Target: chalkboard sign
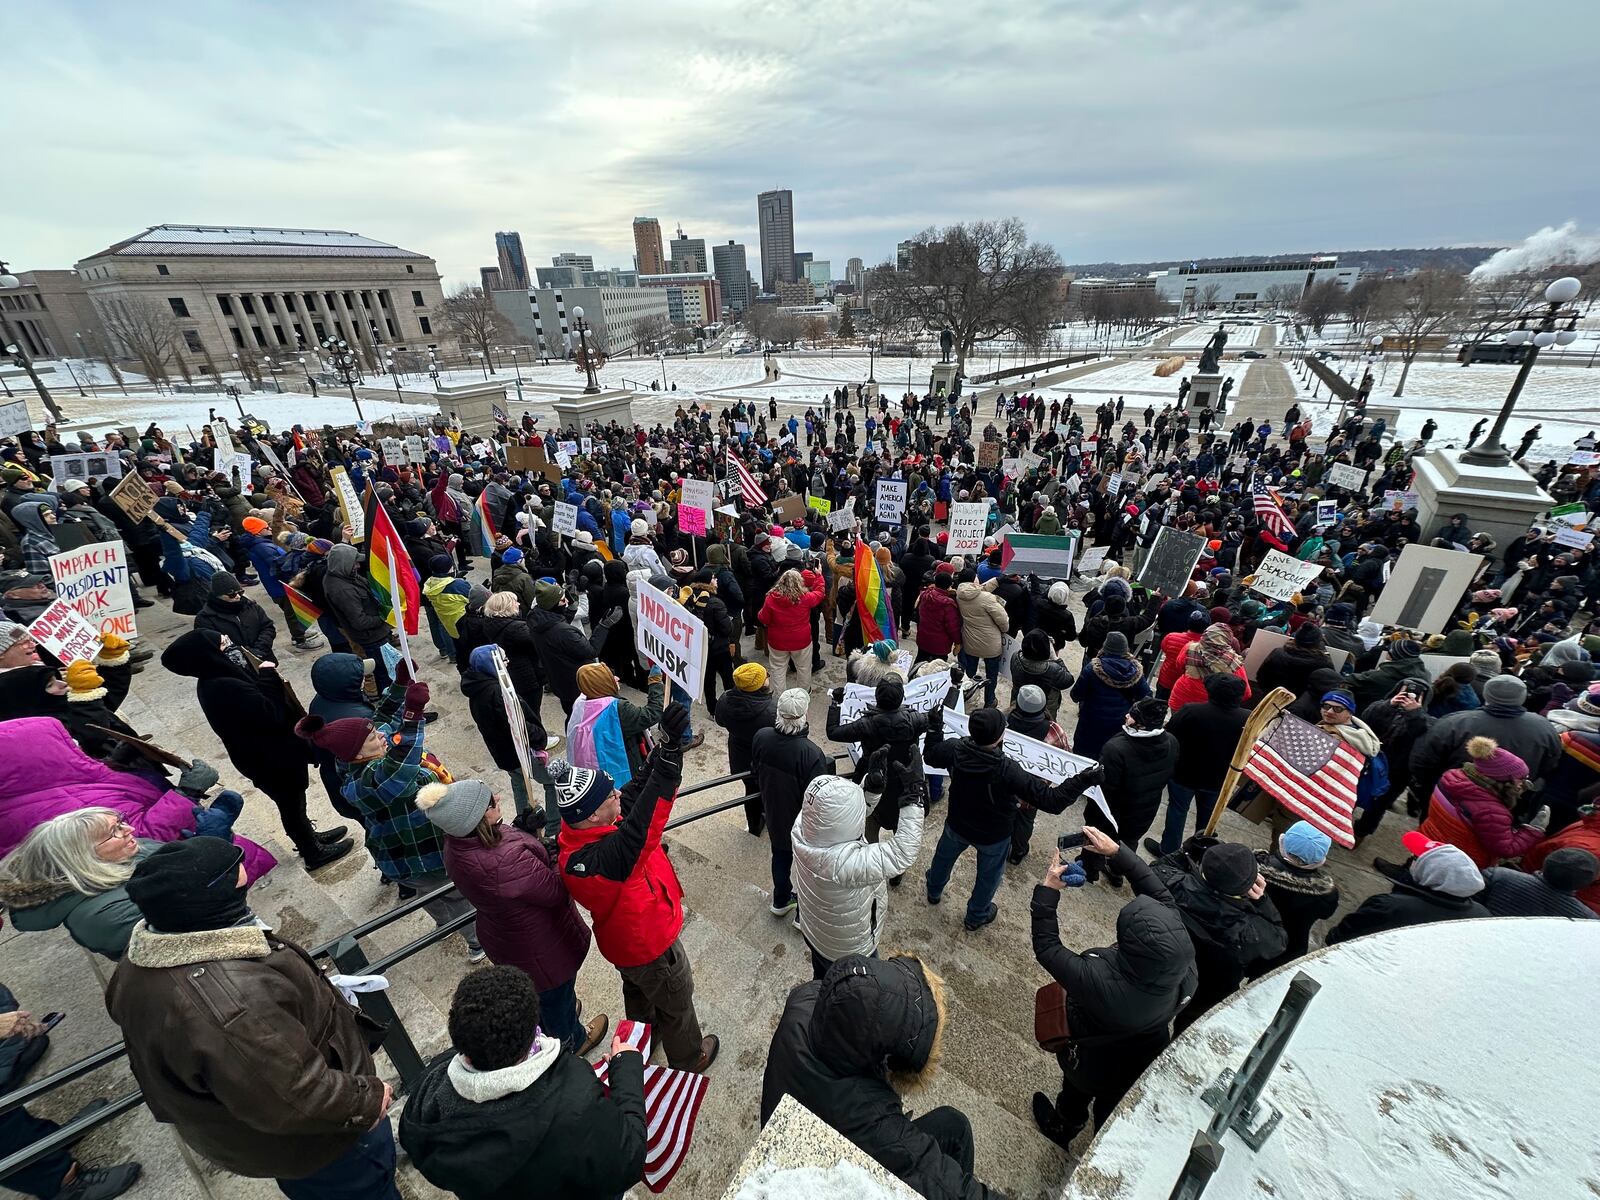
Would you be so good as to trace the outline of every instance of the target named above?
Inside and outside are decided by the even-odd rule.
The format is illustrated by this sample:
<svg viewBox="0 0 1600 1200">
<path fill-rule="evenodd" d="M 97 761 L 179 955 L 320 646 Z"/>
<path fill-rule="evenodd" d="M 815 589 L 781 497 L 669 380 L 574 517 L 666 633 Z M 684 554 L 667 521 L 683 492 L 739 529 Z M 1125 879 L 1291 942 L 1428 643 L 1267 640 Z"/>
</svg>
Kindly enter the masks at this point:
<svg viewBox="0 0 1600 1200">
<path fill-rule="evenodd" d="M 1154 543 L 1139 570 L 1136 580 L 1148 588 L 1168 596 L 1180 596 L 1206 543 L 1205 537 L 1166 526 L 1159 529 Z"/>
</svg>

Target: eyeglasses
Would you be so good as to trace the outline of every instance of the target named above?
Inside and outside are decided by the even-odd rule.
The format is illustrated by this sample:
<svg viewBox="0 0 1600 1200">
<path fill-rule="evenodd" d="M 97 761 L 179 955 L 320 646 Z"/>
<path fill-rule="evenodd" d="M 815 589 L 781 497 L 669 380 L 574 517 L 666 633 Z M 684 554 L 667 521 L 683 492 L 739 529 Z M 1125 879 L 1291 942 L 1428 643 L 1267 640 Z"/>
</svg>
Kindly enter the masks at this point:
<svg viewBox="0 0 1600 1200">
<path fill-rule="evenodd" d="M 1340 703 L 1334 702 L 1320 704 L 1321 711 L 1335 711 L 1340 712 L 1347 711 L 1346 706 Z"/>
<path fill-rule="evenodd" d="M 132 827 L 126 821 L 118 820 L 112 828 L 112 832 L 94 844 L 98 847 L 110 841 L 125 837 L 132 833 Z"/>
</svg>

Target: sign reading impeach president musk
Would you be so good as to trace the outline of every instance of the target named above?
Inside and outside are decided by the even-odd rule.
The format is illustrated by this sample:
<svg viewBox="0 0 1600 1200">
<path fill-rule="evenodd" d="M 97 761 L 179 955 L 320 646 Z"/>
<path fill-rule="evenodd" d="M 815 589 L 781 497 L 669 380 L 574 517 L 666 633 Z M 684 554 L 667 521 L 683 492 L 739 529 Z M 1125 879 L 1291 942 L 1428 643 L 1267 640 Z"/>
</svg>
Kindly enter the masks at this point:
<svg viewBox="0 0 1600 1200">
<path fill-rule="evenodd" d="M 682 686 L 694 697 L 701 694 L 708 649 L 708 632 L 703 622 L 663 592 L 647 583 L 640 582 L 635 623 L 636 649 L 648 661 L 658 664 L 664 673 Z"/>
</svg>

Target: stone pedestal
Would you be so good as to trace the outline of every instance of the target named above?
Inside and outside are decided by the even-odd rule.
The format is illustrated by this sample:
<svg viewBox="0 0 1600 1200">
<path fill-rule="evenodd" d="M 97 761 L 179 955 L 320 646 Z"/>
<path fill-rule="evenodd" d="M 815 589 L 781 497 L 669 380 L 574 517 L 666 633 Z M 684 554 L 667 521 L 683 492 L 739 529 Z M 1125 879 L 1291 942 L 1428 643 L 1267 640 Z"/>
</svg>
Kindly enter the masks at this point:
<svg viewBox="0 0 1600 1200">
<path fill-rule="evenodd" d="M 929 390 L 934 397 L 946 397 L 954 392 L 958 371 L 957 363 L 952 362 L 946 363 L 942 362 L 933 365 L 930 371 Z"/>
<path fill-rule="evenodd" d="M 582 432 L 593 423 L 605 424 L 614 420 L 626 429 L 634 424 L 631 411 L 631 392 L 625 389 L 611 389 L 592 394 L 579 394 L 555 400 L 552 405 L 555 415 L 557 429 L 576 429 Z"/>
<path fill-rule="evenodd" d="M 1462 462 L 1462 451 L 1441 449 L 1416 458 L 1414 488 L 1418 495 L 1418 518 L 1425 542 L 1455 512 L 1465 512 L 1469 529 L 1493 535 L 1500 550 L 1527 530 L 1532 520 L 1552 506 L 1553 500 L 1524 469 L 1513 464 L 1505 467 L 1486 467 Z"/>
<path fill-rule="evenodd" d="M 440 411 L 447 420 L 455 419 L 464 431 L 483 437 L 494 436 L 496 428 L 495 408 L 509 416 L 503 380 L 486 381 L 444 385 L 438 390 L 437 397 Z"/>
<path fill-rule="evenodd" d="M 1190 377 L 1191 386 L 1186 401 L 1187 407 L 1191 410 L 1207 409 L 1218 411 L 1221 407 L 1221 393 L 1224 376 L 1220 374 L 1197 374 Z"/>
</svg>

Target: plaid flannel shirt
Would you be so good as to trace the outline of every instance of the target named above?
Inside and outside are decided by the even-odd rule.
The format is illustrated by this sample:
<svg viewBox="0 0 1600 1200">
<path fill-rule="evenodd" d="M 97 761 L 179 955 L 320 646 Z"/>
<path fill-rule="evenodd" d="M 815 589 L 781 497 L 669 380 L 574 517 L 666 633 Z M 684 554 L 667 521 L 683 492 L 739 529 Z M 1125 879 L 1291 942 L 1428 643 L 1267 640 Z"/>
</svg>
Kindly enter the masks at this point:
<svg viewBox="0 0 1600 1200">
<path fill-rule="evenodd" d="M 359 812 L 366 832 L 365 845 L 383 875 L 397 882 L 444 869 L 443 835 L 416 806 L 415 799 L 422 787 L 438 780 L 434 773 L 422 765 L 425 722 L 403 718 L 405 684 L 397 682 L 391 685 L 375 705 L 374 724 L 390 746 L 385 756 L 362 763 L 340 765 L 344 780 L 341 793 Z"/>
</svg>

